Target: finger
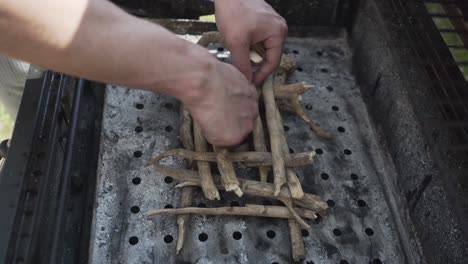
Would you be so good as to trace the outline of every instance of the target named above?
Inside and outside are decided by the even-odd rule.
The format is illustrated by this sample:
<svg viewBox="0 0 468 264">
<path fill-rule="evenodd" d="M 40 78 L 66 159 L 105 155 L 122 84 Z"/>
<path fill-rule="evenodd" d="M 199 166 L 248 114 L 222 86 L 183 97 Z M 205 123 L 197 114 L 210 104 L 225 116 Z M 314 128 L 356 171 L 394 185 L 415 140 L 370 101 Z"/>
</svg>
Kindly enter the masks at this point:
<svg viewBox="0 0 468 264">
<path fill-rule="evenodd" d="M 265 59 L 259 70 L 254 73 L 253 80 L 256 86 L 260 85 L 279 65 L 281 59 L 283 46 L 281 44 L 268 49 L 267 47 L 265 55 Z"/>
<path fill-rule="evenodd" d="M 232 64 L 246 77 L 249 82 L 252 82 L 253 75 L 252 70 L 249 53 L 250 55 L 250 46 L 248 42 L 246 41 L 238 41 L 228 47 L 230 51 L 231 55 Z"/>
<path fill-rule="evenodd" d="M 249 90 L 251 94 L 251 96 L 254 100 L 254 101 L 258 102 L 259 98 L 259 96 L 257 88 L 253 85 L 249 85 Z"/>
</svg>

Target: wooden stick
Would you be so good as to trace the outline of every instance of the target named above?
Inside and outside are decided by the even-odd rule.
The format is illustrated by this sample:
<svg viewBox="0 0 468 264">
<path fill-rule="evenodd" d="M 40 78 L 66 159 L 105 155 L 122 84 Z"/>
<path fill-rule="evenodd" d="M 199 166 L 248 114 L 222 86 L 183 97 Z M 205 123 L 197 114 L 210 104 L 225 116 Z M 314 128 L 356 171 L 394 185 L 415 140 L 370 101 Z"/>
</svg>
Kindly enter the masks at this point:
<svg viewBox="0 0 468 264">
<path fill-rule="evenodd" d="M 198 186 L 198 184 L 191 182 L 183 182 L 181 183 L 180 183 L 174 186 L 174 188 L 181 188 L 191 186 Z M 188 188 L 183 188 L 186 189 Z"/>
<path fill-rule="evenodd" d="M 178 239 L 176 249 L 176 254 L 179 254 L 183 247 L 185 239 L 185 235 L 187 227 L 187 224 L 190 218 L 190 215 L 186 214 L 188 215 L 179 215 L 177 218 L 177 223 L 179 232 L 178 233 Z M 179 203 L 181 207 L 183 207 L 190 206 L 192 202 L 193 191 L 194 187 L 190 186 L 189 186 L 182 189 L 180 201 Z"/>
<path fill-rule="evenodd" d="M 226 191 L 233 191 L 237 196 L 241 197 L 243 194 L 242 190 L 239 187 L 239 182 L 237 178 L 234 166 L 232 162 L 228 158 L 228 151 L 226 148 L 214 147 L 216 153 L 216 157 L 219 171 L 221 176 L 221 180 L 223 184 Z"/>
<path fill-rule="evenodd" d="M 265 141 L 265 136 L 264 129 L 261 117 L 258 115 L 255 122 L 252 134 L 253 134 L 253 138 L 254 148 L 256 152 L 267 152 L 267 149 Z M 268 178 L 268 173 L 270 169 L 268 166 L 259 166 L 259 171 L 260 181 L 263 182 L 267 182 Z M 263 46 L 259 46 L 257 45 L 256 47 L 264 52 Z M 260 95 L 261 93 L 261 88 L 257 89 L 257 91 Z"/>
<path fill-rule="evenodd" d="M 288 98 L 291 104 L 291 107 L 295 113 L 301 117 L 310 127 L 318 136 L 325 138 L 331 138 L 331 134 L 323 130 L 310 119 L 306 114 L 302 108 L 299 100 L 298 96 L 291 96 Z M 296 65 L 292 56 L 290 55 L 283 55 L 281 59 L 280 65 L 277 71 L 275 78 L 275 83 L 285 83 L 287 77 L 290 73 L 296 69 Z"/>
<path fill-rule="evenodd" d="M 302 199 L 304 195 L 304 193 L 301 185 L 297 175 L 292 168 L 287 168 L 286 171 L 287 181 L 289 189 L 290 189 L 291 195 L 294 199 Z M 285 134 L 284 129 L 284 127 L 280 127 L 280 140 L 282 148 L 283 154 L 288 156 L 289 152 L 289 148 Z M 276 109 L 276 118 L 281 125 L 282 123 L 282 118 L 280 113 L 278 109 Z"/>
<path fill-rule="evenodd" d="M 189 112 L 182 103 L 180 110 L 181 122 L 179 134 L 183 147 L 189 150 L 194 150 L 194 144 L 192 134 L 192 119 Z M 177 215 L 178 237 L 176 249 L 176 254 L 180 253 L 183 247 L 185 240 L 185 235 L 187 227 L 187 224 L 190 219 L 190 215 L 186 214 L 186 215 Z M 189 186 L 182 189 L 181 194 L 180 203 L 179 201 L 180 207 L 188 207 L 192 204 L 193 193 L 194 187 Z M 192 167 L 194 164 L 188 164 L 188 167 Z"/>
<path fill-rule="evenodd" d="M 204 32 L 201 37 L 198 41 L 197 44 L 203 46 L 203 47 L 207 47 L 209 44 L 216 43 L 223 43 L 223 41 L 222 37 L 220 33 L 216 31 L 211 31 L 209 32 Z"/>
<path fill-rule="evenodd" d="M 281 144 L 280 137 L 280 125 L 282 128 L 282 124 L 278 123 L 276 116 L 277 106 L 275 101 L 273 92 L 274 82 L 274 76 L 269 76 L 265 82 L 262 88 L 263 95 L 265 106 L 268 129 L 270 137 L 270 143 L 273 163 L 273 167 L 274 185 L 275 186 L 274 195 L 278 196 L 281 190 L 282 185 L 286 182 L 286 177 L 285 166 Z"/>
<path fill-rule="evenodd" d="M 254 147 L 255 151 L 260 152 L 267 152 L 267 150 L 265 142 L 263 125 L 260 116 L 258 116 L 255 122 L 254 128 L 252 133 L 253 135 L 253 139 Z M 267 182 L 269 167 L 265 166 L 259 166 L 259 170 L 260 180 L 262 182 Z"/>
<path fill-rule="evenodd" d="M 291 89 L 295 92 L 292 95 L 297 98 L 297 92 L 306 91 L 307 88 L 304 83 L 295 84 L 286 86 L 282 85 L 286 80 L 287 76 L 292 70 L 295 66 L 294 61 L 287 58 L 287 56 L 283 56 L 280 66 L 277 70 L 279 74 L 274 76 L 274 82 L 275 84 L 273 88 L 280 94 L 288 93 Z M 284 130 L 282 118 L 278 108 L 276 106 L 273 110 L 274 120 L 279 124 L 277 130 L 277 135 L 275 135 L 279 143 L 281 149 L 282 155 L 289 155 L 289 147 L 286 138 Z M 291 196 L 295 199 L 301 199 L 304 195 L 300 182 L 295 172 L 289 167 L 286 171 L 286 177 L 289 188 L 291 192 Z M 289 96 L 292 94 L 289 92 Z"/>
<path fill-rule="evenodd" d="M 293 203 L 291 199 L 292 198 L 286 199 L 280 198 L 277 200 L 280 200 L 288 209 L 291 214 L 293 219 L 299 223 L 300 225 L 306 229 L 310 229 L 311 228 L 298 214 L 293 207 L 294 207 Z"/>
<path fill-rule="evenodd" d="M 290 218 L 289 220 L 288 218 L 288 224 L 290 229 L 290 233 L 292 250 L 292 254 L 294 262 L 299 262 L 305 258 L 305 248 L 303 239 L 302 235 L 302 231 L 300 226 L 295 220 Z"/>
<path fill-rule="evenodd" d="M 280 101 L 278 101 L 277 104 L 278 105 L 278 109 L 283 110 L 285 110 L 295 113 L 294 109 L 288 104 Z"/>
<path fill-rule="evenodd" d="M 293 111 L 306 122 L 313 131 L 319 136 L 325 138 L 331 138 L 331 134 L 328 132 L 323 130 L 309 118 L 301 106 L 300 102 L 298 98 L 299 97 L 292 97 L 288 100 L 290 100 L 292 107 Z"/>
<path fill-rule="evenodd" d="M 145 214 L 149 217 L 160 215 L 185 214 L 196 214 L 219 215 L 229 215 L 252 216 L 262 217 L 279 218 L 293 218 L 290 212 L 287 207 L 281 206 L 268 206 L 260 205 L 248 204 L 244 207 L 230 207 L 208 208 L 190 207 L 184 208 L 168 209 L 164 209 L 150 210 Z M 309 219 L 316 219 L 317 217 L 315 212 L 307 209 L 299 208 L 294 208 L 300 216 Z"/>
<path fill-rule="evenodd" d="M 210 200 L 220 200 L 220 196 L 218 190 L 215 186 L 212 177 L 209 163 L 204 161 L 197 161 L 198 170 L 201 180 L 201 186 L 205 197 Z M 202 133 L 201 127 L 199 126 L 197 122 L 194 122 L 194 143 L 196 151 L 201 152 L 207 152 L 207 143 Z"/>
<path fill-rule="evenodd" d="M 314 86 L 310 85 L 306 85 L 304 81 L 299 83 L 298 83 L 287 85 L 274 86 L 274 94 L 276 99 L 288 99 L 292 97 L 298 97 L 298 95 L 302 94 L 308 90 L 314 88 Z"/>
<path fill-rule="evenodd" d="M 180 115 L 181 123 L 180 127 L 179 132 L 180 139 L 184 148 L 188 150 L 194 150 L 194 140 L 192 134 L 192 119 L 189 112 L 182 103 L 180 110 Z"/>
<path fill-rule="evenodd" d="M 281 57 L 280 65 L 276 71 L 275 80 L 275 82 L 279 84 L 283 84 L 285 83 L 287 78 L 297 67 L 295 63 L 294 59 L 291 54 L 286 54 Z"/>
<path fill-rule="evenodd" d="M 226 154 L 228 160 L 232 162 L 242 162 L 246 166 L 250 167 L 259 166 L 272 166 L 272 158 L 270 152 L 229 152 Z M 174 149 L 172 150 L 165 151 L 148 162 L 145 166 L 147 167 L 155 164 L 167 157 L 173 156 L 193 160 L 200 161 L 217 162 L 216 153 L 208 152 L 196 152 L 184 149 Z M 287 167 L 297 167 L 309 165 L 313 163 L 316 153 L 312 150 L 307 152 L 296 153 L 285 155 L 284 158 L 284 162 Z"/>
<path fill-rule="evenodd" d="M 293 219 L 288 219 L 290 231 L 292 249 L 293 261 L 298 262 L 305 258 L 305 250 L 300 224 L 303 225 L 303 224 Z M 277 77 L 277 83 L 284 83 L 287 77 L 296 67 L 295 63 L 291 56 L 283 56 L 280 65 L 279 71 Z M 296 198 L 305 196 L 298 178 L 293 169 L 289 168 L 287 171 L 287 176 L 288 184 L 292 197 Z M 289 98 L 299 98 L 298 94 L 301 94 L 308 89 L 303 82 L 301 86 L 293 86 L 295 85 L 278 87 L 277 91 L 281 92 L 289 92 Z M 289 153 L 289 149 L 283 129 L 281 139 L 284 153 Z M 278 109 L 277 114 L 278 119 L 282 124 L 282 118 Z M 294 94 L 290 92 L 294 90 Z"/>
<path fill-rule="evenodd" d="M 244 194 L 270 198 L 281 199 L 284 201 L 291 200 L 290 191 L 286 188 L 282 188 L 278 196 L 274 196 L 274 188 L 273 184 L 249 180 L 241 179 L 239 178 L 240 187 Z M 159 173 L 166 176 L 170 176 L 180 181 L 187 182 L 191 182 L 201 186 L 201 180 L 198 173 L 196 171 L 178 168 L 174 168 L 161 165 L 156 165 L 155 168 Z M 326 203 L 321 200 L 319 196 L 307 193 L 304 193 L 304 197 L 300 200 L 292 199 L 292 203 L 296 206 L 298 206 L 312 210 L 320 214 L 324 213 L 328 207 Z M 224 187 L 217 181 L 215 186 L 222 191 Z"/>
</svg>

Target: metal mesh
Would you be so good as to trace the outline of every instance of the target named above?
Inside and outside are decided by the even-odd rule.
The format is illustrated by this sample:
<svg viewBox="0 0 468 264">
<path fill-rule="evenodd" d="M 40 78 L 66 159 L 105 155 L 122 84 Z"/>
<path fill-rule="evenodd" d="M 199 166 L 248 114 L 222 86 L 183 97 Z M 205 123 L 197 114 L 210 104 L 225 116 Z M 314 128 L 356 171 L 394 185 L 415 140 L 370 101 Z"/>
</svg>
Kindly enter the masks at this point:
<svg viewBox="0 0 468 264">
<path fill-rule="evenodd" d="M 178 103 L 175 99 L 147 92 L 120 87 L 108 86 L 105 105 L 95 212 L 90 263 L 292 263 L 287 220 L 239 217 L 192 215 L 184 248 L 180 256 L 175 255 L 177 228 L 175 216 L 161 216 L 152 221 L 145 218 L 143 214 L 147 210 L 177 205 L 180 193 L 173 188 L 176 182 L 155 172 L 152 168 L 144 169 L 143 164 L 149 159 L 165 150 L 180 147 L 178 136 Z M 405 263 L 403 241 L 407 239 L 398 232 L 399 224 L 392 198 L 387 195 L 390 183 L 385 180 L 394 173 L 391 164 L 378 144 L 358 87 L 351 72 L 351 52 L 347 43 L 346 34 L 317 38 L 289 38 L 285 50 L 293 53 L 299 68 L 289 79 L 289 83 L 304 81 L 318 88 L 304 94 L 302 102 L 309 116 L 334 135 L 334 140 L 318 139 L 297 116 L 284 112 L 283 117 L 291 150 L 296 152 L 314 150 L 319 154 L 314 165 L 297 169 L 305 192 L 319 194 L 330 206 L 329 213 L 313 225 L 312 230 L 303 232 L 306 249 L 305 263 Z M 199 190 L 194 194 L 193 206 L 217 207 L 223 205 L 233 206 L 248 203 L 268 204 L 274 201 L 251 197 L 238 198 L 232 194 L 222 193 L 222 202 L 205 201 Z M 167 158 L 161 164 L 183 167 L 184 163 L 180 160 Z M 227 53 L 214 45 L 213 53 Z M 246 171 L 243 176 L 253 177 Z"/>
</svg>

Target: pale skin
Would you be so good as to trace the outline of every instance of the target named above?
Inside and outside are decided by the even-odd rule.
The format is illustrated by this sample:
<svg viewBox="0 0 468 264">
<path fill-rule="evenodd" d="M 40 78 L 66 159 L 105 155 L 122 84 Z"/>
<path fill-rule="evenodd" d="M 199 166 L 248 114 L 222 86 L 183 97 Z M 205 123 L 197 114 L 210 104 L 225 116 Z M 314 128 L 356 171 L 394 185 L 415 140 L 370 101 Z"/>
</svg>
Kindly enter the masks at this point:
<svg viewBox="0 0 468 264">
<path fill-rule="evenodd" d="M 207 140 L 216 146 L 229 146 L 239 144 L 252 131 L 258 112 L 258 96 L 254 84 L 259 85 L 278 65 L 287 31 L 286 22 L 271 7 L 262 0 L 215 0 L 216 19 L 219 29 L 232 53 L 233 66 L 216 60 L 206 49 L 186 41 L 157 25 L 129 15 L 107 0 L 21 0 L 0 0 L 0 53 L 12 57 L 27 61 L 46 68 L 87 79 L 139 88 L 176 97 L 186 105 L 194 118 L 200 125 Z M 265 61 L 258 71 L 253 74 L 249 59 L 249 47 L 260 42 L 266 50 Z"/>
</svg>

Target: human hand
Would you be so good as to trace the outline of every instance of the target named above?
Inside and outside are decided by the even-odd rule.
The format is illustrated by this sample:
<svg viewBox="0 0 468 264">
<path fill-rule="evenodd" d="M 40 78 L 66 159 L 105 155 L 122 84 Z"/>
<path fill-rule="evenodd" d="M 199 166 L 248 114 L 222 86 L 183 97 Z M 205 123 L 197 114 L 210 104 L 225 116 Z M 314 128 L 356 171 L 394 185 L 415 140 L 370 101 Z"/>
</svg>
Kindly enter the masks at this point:
<svg viewBox="0 0 468 264">
<path fill-rule="evenodd" d="M 183 100 L 194 119 L 199 123 L 208 142 L 216 146 L 233 146 L 241 143 L 253 129 L 254 123 L 258 113 L 258 95 L 256 89 L 236 68 L 231 65 L 214 60 L 212 67 L 208 67 L 206 73 L 207 79 L 196 86 L 198 87 L 192 87 L 192 91 L 199 91 Z"/>
<path fill-rule="evenodd" d="M 287 25 L 285 20 L 268 4 L 262 0 L 215 0 L 215 8 L 216 22 L 219 30 L 223 36 L 226 47 L 230 50 L 233 65 L 241 71 L 249 81 L 253 81 L 255 85 L 260 85 L 278 66 L 281 58 L 283 46 L 287 33 Z M 253 73 L 249 57 L 250 47 L 256 44 L 261 44 L 266 51 L 264 61 L 259 70 Z"/>
</svg>

